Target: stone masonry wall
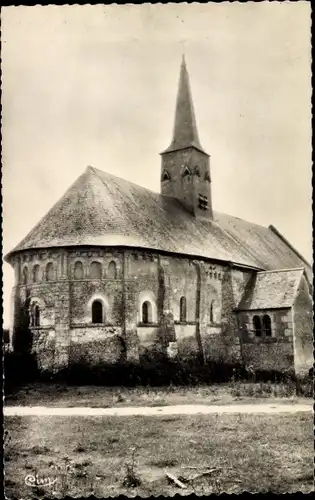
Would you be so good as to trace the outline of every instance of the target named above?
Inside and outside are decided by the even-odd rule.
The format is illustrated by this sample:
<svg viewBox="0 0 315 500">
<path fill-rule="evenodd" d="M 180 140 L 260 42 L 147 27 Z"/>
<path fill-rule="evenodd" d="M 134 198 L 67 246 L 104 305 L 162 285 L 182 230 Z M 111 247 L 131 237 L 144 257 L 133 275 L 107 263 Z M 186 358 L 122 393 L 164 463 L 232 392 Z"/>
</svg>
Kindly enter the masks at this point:
<svg viewBox="0 0 315 500">
<path fill-rule="evenodd" d="M 254 313 L 234 313 L 251 275 L 251 271 L 241 271 L 232 267 L 183 257 L 163 256 L 147 251 L 92 248 L 81 250 L 63 250 L 22 253 L 14 261 L 16 282 L 12 298 L 14 305 L 14 328 L 17 333 L 28 331 L 41 368 L 46 370 L 49 365 L 56 371 L 71 363 L 84 361 L 90 364 L 123 362 L 130 361 L 138 363 L 142 357 L 152 352 L 166 355 L 171 350 L 176 351 L 180 359 L 195 358 L 231 363 L 243 361 L 260 369 L 288 369 L 293 367 L 293 337 L 292 314 L 287 311 L 269 311 L 272 321 L 273 338 L 269 339 L 258 339 L 253 336 L 252 320 Z M 296 327 L 295 334 L 295 344 L 299 362 L 306 365 L 304 344 L 309 342 L 309 322 L 305 317 L 304 310 L 311 311 L 311 304 L 302 286 L 294 311 Z M 96 299 L 101 300 L 105 308 L 105 324 L 92 325 L 91 303 Z M 40 327 L 30 327 L 27 309 L 32 300 L 40 305 Z M 143 324 L 142 307 L 144 301 L 149 301 L 152 306 L 150 324 Z M 99 262 L 102 274 L 97 278 L 90 276 L 92 262 Z M 185 321 L 180 318 L 180 298 L 185 296 L 187 313 Z M 83 274 L 79 279 L 75 273 L 75 266 L 78 261 L 82 262 Z M 47 279 L 47 263 L 53 263 L 53 271 Z M 36 281 L 32 280 L 35 265 L 40 266 Z M 110 274 L 110 265 L 114 261 L 116 272 L 114 276 Z M 25 269 L 28 273 L 28 280 L 24 285 Z"/>
<path fill-rule="evenodd" d="M 198 265 L 193 261 L 188 259 L 168 257 L 163 259 L 163 268 L 166 276 L 168 293 L 167 305 L 168 309 L 166 311 L 173 322 L 173 338 L 168 337 L 167 347 L 170 341 L 177 341 L 177 351 L 180 359 L 185 360 L 194 358 L 200 355 L 200 349 L 198 335 L 198 323 L 199 319 L 198 302 Z M 180 303 L 182 296 L 186 301 L 186 319 L 184 322 L 180 317 Z"/>
<path fill-rule="evenodd" d="M 52 371 L 54 368 L 57 360 L 55 359 L 56 353 L 56 334 L 54 328 L 39 328 L 37 329 L 32 329 L 32 336 L 33 344 L 32 351 L 36 356 L 37 366 L 40 371 Z"/>
<path fill-rule="evenodd" d="M 247 366 L 251 366 L 256 370 L 280 371 L 281 372 L 294 370 L 293 335 L 292 314 L 291 309 L 279 309 L 277 310 L 263 310 L 242 312 L 238 313 L 239 328 L 241 333 L 241 350 L 243 363 Z M 271 321 L 272 334 L 270 338 L 263 335 L 259 337 L 256 336 L 253 322 L 253 318 L 256 314 L 261 317 L 266 314 L 270 315 Z"/>
<path fill-rule="evenodd" d="M 33 299 L 41 304 L 41 327 L 30 330 L 34 340 L 33 350 L 40 356 L 49 339 L 50 352 L 54 349 L 54 356 L 49 356 L 56 370 L 76 361 L 84 359 L 97 363 L 102 359 L 139 361 L 139 356 L 152 350 L 166 355 L 169 344 L 177 343 L 177 351 L 181 359 L 197 356 L 210 359 L 227 356 L 228 351 L 222 339 L 222 312 L 231 315 L 233 302 L 227 301 L 228 295 L 224 290 L 223 281 L 226 270 L 223 266 L 180 257 L 160 256 L 151 252 L 135 250 L 114 250 L 94 248 L 82 248 L 66 251 L 62 249 L 50 252 L 23 254 L 16 261 L 18 268 L 16 272 L 17 286 L 14 297 L 17 304 L 15 311 L 16 325 L 20 321 L 23 304 Z M 91 305 L 94 299 L 101 300 L 105 308 L 105 325 L 92 325 Z M 151 325 L 142 325 L 142 303 L 147 300 L 152 304 Z M 96 279 L 90 276 L 91 262 L 99 262 L 102 274 Z M 185 321 L 180 321 L 180 298 L 185 296 L 187 313 Z M 32 283 L 32 267 L 40 262 L 38 281 Z M 53 274 L 47 282 L 46 264 L 53 261 Z M 82 263 L 83 272 L 79 279 L 75 272 L 76 262 Z M 115 262 L 116 273 L 114 277 L 109 275 L 109 262 Z M 23 269 L 28 266 L 28 284 L 23 284 Z M 115 347 L 105 346 L 109 340 Z M 47 356 L 42 364 L 48 366 Z"/>
<path fill-rule="evenodd" d="M 70 283 L 71 317 L 71 327 L 78 325 L 88 325 L 92 324 L 92 304 L 94 300 L 100 300 L 103 304 L 105 312 L 105 324 L 112 325 L 117 325 L 121 326 L 123 314 L 123 280 L 82 280 Z"/>
<path fill-rule="evenodd" d="M 101 364 L 112 364 L 123 361 L 125 350 L 124 342 L 122 336 L 122 331 L 121 327 L 101 326 L 96 326 L 77 327 L 71 327 L 71 337 L 69 357 L 69 364 L 77 363 L 81 363 L 85 365 L 94 366 Z"/>
<path fill-rule="evenodd" d="M 68 275 L 70 286 L 70 302 L 71 306 L 70 319 L 69 365 L 76 363 L 83 364 L 90 366 L 96 366 L 100 364 L 110 364 L 122 361 L 125 356 L 125 345 L 122 328 L 124 313 L 123 288 L 123 253 L 116 250 L 110 251 L 98 248 L 85 249 L 69 252 L 68 263 Z M 103 304 L 104 324 L 92 324 L 92 305 L 95 300 L 99 300 Z M 100 274 L 97 278 L 91 275 L 91 267 L 96 261 L 100 266 Z M 75 273 L 75 267 L 78 262 L 82 262 L 83 270 L 83 277 L 78 277 Z M 110 265 L 115 262 L 115 276 L 110 271 Z"/>
<path fill-rule="evenodd" d="M 314 362 L 313 351 L 313 340 L 312 299 L 310 294 L 308 285 L 304 276 L 303 276 L 299 286 L 293 308 L 293 331 L 294 359 L 295 371 L 297 375 L 302 376 L 307 375 Z"/>
<path fill-rule="evenodd" d="M 205 154 L 194 148 L 193 147 L 167 153 L 162 155 L 162 177 L 166 169 L 171 178 L 165 180 L 161 180 L 161 193 L 164 195 L 175 197 L 185 206 L 188 211 L 195 214 L 212 218 L 210 179 L 209 157 Z M 208 210 L 206 211 L 199 209 L 198 204 L 199 194 L 208 198 Z M 185 173 L 186 166 L 189 170 L 189 174 Z"/>
</svg>

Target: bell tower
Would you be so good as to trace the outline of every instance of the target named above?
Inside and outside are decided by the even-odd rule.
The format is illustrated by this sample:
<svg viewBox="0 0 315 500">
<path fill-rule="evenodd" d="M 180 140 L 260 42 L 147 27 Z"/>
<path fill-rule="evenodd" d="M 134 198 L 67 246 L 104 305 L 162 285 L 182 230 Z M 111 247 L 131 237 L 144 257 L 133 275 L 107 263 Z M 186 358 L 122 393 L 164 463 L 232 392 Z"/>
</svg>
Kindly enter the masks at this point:
<svg viewBox="0 0 315 500">
<path fill-rule="evenodd" d="M 200 217 L 213 218 L 211 195 L 210 160 L 209 156 L 203 149 L 200 143 L 197 128 L 189 81 L 189 77 L 184 56 L 183 57 L 180 72 L 179 84 L 176 105 L 172 144 L 166 150 L 161 153 L 162 162 L 161 169 L 161 194 L 173 197 L 179 200 L 186 209 L 196 217 Z"/>
</svg>

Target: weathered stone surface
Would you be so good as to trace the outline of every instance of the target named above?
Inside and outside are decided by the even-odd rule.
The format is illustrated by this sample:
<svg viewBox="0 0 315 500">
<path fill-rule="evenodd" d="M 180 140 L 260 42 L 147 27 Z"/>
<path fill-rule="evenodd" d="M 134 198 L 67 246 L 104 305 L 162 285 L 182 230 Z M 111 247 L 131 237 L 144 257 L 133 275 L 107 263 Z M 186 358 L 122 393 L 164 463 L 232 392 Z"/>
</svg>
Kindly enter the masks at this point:
<svg viewBox="0 0 315 500">
<path fill-rule="evenodd" d="M 38 367 L 42 371 L 52 371 L 53 367 L 55 363 L 55 332 L 52 330 L 32 330 L 33 339 L 32 350 L 31 352 L 35 355 Z"/>
<path fill-rule="evenodd" d="M 95 366 L 105 364 L 111 364 L 121 362 L 124 355 L 124 345 L 120 336 L 114 335 L 100 340 L 98 339 L 87 342 L 72 342 L 70 346 L 69 360 L 69 364 L 80 363 L 90 366 Z"/>
<path fill-rule="evenodd" d="M 277 341 L 268 343 L 264 342 L 247 344 L 249 343 L 244 343 L 242 347 L 243 355 L 243 361 L 246 366 L 250 365 L 256 370 L 278 371 L 281 372 L 294 370 L 294 359 L 293 346 L 292 342 L 279 339 Z"/>
<path fill-rule="evenodd" d="M 304 376 L 308 373 L 314 362 L 313 353 L 313 329 L 312 298 L 309 292 L 309 288 L 304 277 L 303 277 L 299 287 L 293 308 L 292 321 L 293 319 L 293 338 L 294 360 L 295 373 L 300 376 Z"/>
<path fill-rule="evenodd" d="M 294 368 L 298 374 L 307 372 L 312 363 L 312 304 L 306 283 L 301 283 L 293 309 L 285 309 L 235 312 L 252 272 L 217 263 L 184 257 L 162 256 L 149 251 L 93 248 L 70 250 L 62 249 L 51 252 L 24 251 L 14 260 L 16 283 L 12 293 L 13 344 L 19 345 L 21 349 L 31 349 L 36 353 L 40 369 L 57 371 L 75 362 L 84 362 L 91 365 L 99 363 L 138 363 L 150 356 L 157 359 L 175 356 L 182 360 L 193 359 L 218 361 L 224 363 L 244 362 L 260 369 L 286 370 Z M 252 318 L 257 314 L 261 316 L 268 314 L 271 319 L 272 337 L 256 337 Z M 92 304 L 95 299 L 100 300 L 105 308 L 104 323 L 92 324 Z M 40 308 L 40 327 L 30 326 L 30 306 L 36 302 Z M 150 324 L 143 324 L 143 301 L 149 301 L 151 305 Z M 98 280 L 89 276 L 92 263 L 96 261 L 101 265 L 101 275 Z M 83 279 L 74 279 L 74 265 L 79 258 L 84 270 Z M 40 265 L 40 281 L 32 282 L 32 271 L 35 265 Z M 54 270 L 53 280 L 47 280 L 46 265 L 52 262 Z M 186 318 L 180 316 L 180 301 L 183 296 L 186 301 Z M 116 276 L 109 278 L 110 262 L 115 262 Z M 28 280 L 25 285 L 23 270 L 27 266 Z"/>
</svg>

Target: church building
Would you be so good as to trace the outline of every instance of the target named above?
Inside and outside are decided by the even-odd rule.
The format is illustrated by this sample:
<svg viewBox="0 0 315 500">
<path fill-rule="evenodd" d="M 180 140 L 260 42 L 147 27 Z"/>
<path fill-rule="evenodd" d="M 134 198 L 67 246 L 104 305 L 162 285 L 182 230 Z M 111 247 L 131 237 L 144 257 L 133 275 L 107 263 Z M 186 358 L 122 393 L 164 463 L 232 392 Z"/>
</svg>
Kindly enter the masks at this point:
<svg viewBox="0 0 315 500">
<path fill-rule="evenodd" d="M 197 358 L 201 363 L 211 360 L 221 363 L 241 363 L 256 370 L 291 371 L 299 375 L 307 374 L 313 363 L 311 266 L 273 226 L 264 227 L 214 210 L 212 205 L 210 156 L 203 148 L 199 139 L 186 64 L 184 58 L 181 65 L 173 135 L 170 146 L 161 153 L 161 186 L 159 194 L 90 166 L 85 170 L 64 195 L 17 246 L 4 258 L 14 268 L 15 282 L 12 293 L 12 328 L 10 336 L 12 346 L 15 351 L 29 350 L 35 354 L 40 370 L 57 371 L 77 363 L 85 363 L 92 366 L 104 363 L 141 363 L 144 359 L 158 355 L 181 360 Z"/>
</svg>

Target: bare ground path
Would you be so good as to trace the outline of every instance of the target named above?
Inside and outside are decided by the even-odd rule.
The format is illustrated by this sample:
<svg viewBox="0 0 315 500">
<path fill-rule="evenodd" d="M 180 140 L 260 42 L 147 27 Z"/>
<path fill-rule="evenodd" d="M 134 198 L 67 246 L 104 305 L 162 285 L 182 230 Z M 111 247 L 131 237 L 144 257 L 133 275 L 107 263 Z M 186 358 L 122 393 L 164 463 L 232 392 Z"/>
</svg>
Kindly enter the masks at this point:
<svg viewBox="0 0 315 500">
<path fill-rule="evenodd" d="M 10 406 L 4 407 L 4 415 L 7 416 L 100 416 L 138 416 L 181 415 L 214 414 L 236 413 L 241 414 L 261 414 L 284 413 L 311 412 L 313 408 L 312 400 L 308 403 L 298 404 L 293 405 L 277 403 L 252 404 L 212 405 L 182 405 L 146 407 L 129 407 L 107 408 L 75 407 L 68 408 L 64 407 L 32 406 Z"/>
</svg>

